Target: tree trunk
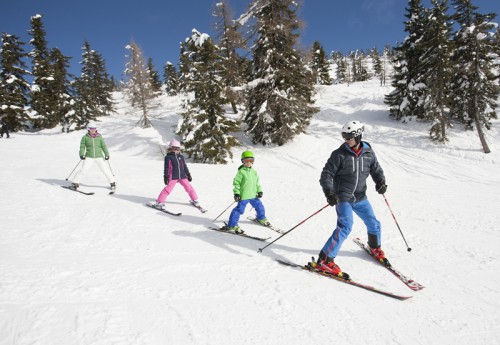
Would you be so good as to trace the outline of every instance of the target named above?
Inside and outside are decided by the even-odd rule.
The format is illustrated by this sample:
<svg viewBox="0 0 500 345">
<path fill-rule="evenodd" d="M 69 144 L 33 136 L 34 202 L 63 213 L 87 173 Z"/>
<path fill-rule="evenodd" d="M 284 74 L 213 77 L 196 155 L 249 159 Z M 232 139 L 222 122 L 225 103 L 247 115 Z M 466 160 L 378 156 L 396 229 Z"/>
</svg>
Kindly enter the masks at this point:
<svg viewBox="0 0 500 345">
<path fill-rule="evenodd" d="M 486 153 L 486 154 L 491 152 L 484 136 L 480 121 L 479 122 L 478 105 L 478 96 L 479 88 L 477 89 L 475 93 L 474 100 L 474 120 L 478 134 L 481 143 L 483 148 L 484 153 Z M 476 65 L 477 67 L 477 63 L 476 61 Z"/>
<path fill-rule="evenodd" d="M 474 119 L 479 138 L 483 148 L 484 153 L 486 153 L 486 154 L 491 152 L 484 136 L 484 133 L 481 126 L 477 116 L 477 114 L 475 114 Z"/>
<path fill-rule="evenodd" d="M 234 114 L 238 114 L 238 112 L 236 104 L 234 100 L 233 100 L 230 102 L 233 110 Z"/>
</svg>

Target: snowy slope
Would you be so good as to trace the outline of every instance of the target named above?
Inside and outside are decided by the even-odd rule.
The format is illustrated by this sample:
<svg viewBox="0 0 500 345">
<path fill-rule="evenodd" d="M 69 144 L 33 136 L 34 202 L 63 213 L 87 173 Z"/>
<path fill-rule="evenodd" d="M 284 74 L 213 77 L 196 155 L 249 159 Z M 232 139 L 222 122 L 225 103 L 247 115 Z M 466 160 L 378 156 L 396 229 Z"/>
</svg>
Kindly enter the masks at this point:
<svg viewBox="0 0 500 345">
<path fill-rule="evenodd" d="M 362 282 L 414 298 L 403 302 L 277 264 L 275 257 L 302 263 L 317 255 L 335 225 L 335 212 L 329 207 L 260 253 L 262 243 L 209 230 L 212 220 L 232 203 L 232 180 L 240 161 L 222 166 L 189 163 L 195 187 L 208 213 L 202 214 L 187 203 L 187 195 L 179 185 L 168 199 L 168 209 L 184 213 L 181 217 L 171 217 L 143 205 L 155 199 L 163 186 L 163 160 L 158 146 L 171 140 L 179 115 L 177 98 L 164 98 L 153 129 L 142 130 L 134 126 L 139 117 L 119 98 L 118 114 L 102 119 L 100 129 L 111 151 L 110 163 L 117 179 L 117 194 L 109 197 L 107 180 L 97 171 L 88 174 L 82 182 L 82 189 L 97 193 L 90 197 L 60 188 L 78 161 L 78 144 L 84 131 L 61 135 L 57 130 L 35 133 L 14 133 L 12 140 L 0 139 L 0 213 L 0 345 L 29 344 L 318 344 L 500 344 L 500 275 L 499 246 L 500 138 L 497 120 L 487 137 L 492 153 L 484 155 L 476 133 L 452 130 L 449 145 L 435 145 L 427 140 L 427 124 L 400 125 L 388 118 L 382 96 L 390 90 L 374 81 L 343 86 L 320 87 L 317 103 L 320 108 L 307 133 L 281 147 L 254 146 L 240 134 L 244 147 L 234 152 L 236 158 L 247 147 L 256 153 L 255 167 L 261 178 L 268 217 L 275 226 L 286 231 L 327 204 L 317 180 L 330 152 L 342 143 L 339 132 L 343 123 L 353 118 L 365 122 L 367 130 L 364 139 L 372 144 L 385 171 L 389 188 L 386 195 L 412 251 L 408 252 L 383 198 L 376 193 L 370 181 L 368 195 L 383 226 L 383 248 L 396 267 L 427 287 L 418 293 L 410 290 L 347 239 L 336 261 L 344 270 Z M 242 219 L 240 225 L 250 234 L 275 238 L 279 235 Z M 351 237 L 367 238 L 363 224 L 357 217 Z M 220 219 L 227 220 L 229 210 Z"/>
</svg>

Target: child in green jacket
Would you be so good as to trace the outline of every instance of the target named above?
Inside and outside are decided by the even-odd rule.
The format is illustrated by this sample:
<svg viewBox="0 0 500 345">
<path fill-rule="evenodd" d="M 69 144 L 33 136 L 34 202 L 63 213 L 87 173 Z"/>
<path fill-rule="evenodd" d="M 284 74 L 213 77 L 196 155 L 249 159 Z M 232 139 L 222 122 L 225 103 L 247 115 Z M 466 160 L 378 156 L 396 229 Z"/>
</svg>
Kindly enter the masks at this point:
<svg viewBox="0 0 500 345">
<path fill-rule="evenodd" d="M 228 223 L 227 230 L 236 233 L 243 233 L 243 232 L 238 225 L 239 217 L 243 214 L 248 203 L 250 203 L 256 211 L 257 215 L 256 220 L 263 225 L 270 226 L 270 224 L 265 215 L 265 208 L 261 201 L 263 194 L 258 175 L 256 171 L 252 168 L 254 161 L 254 154 L 250 151 L 244 151 L 241 156 L 242 165 L 238 169 L 238 171 L 233 181 L 233 186 L 234 200 L 239 203 L 232 211 Z"/>
<path fill-rule="evenodd" d="M 104 140 L 94 124 L 89 124 L 87 133 L 82 138 L 80 144 L 79 156 L 83 163 L 81 170 L 77 172 L 72 182 L 70 188 L 75 190 L 79 188 L 79 184 L 82 177 L 95 163 L 106 177 L 110 184 L 112 193 L 114 193 L 116 189 L 116 184 L 114 176 L 105 164 L 104 161 L 109 159 L 110 157 L 107 147 Z"/>
</svg>

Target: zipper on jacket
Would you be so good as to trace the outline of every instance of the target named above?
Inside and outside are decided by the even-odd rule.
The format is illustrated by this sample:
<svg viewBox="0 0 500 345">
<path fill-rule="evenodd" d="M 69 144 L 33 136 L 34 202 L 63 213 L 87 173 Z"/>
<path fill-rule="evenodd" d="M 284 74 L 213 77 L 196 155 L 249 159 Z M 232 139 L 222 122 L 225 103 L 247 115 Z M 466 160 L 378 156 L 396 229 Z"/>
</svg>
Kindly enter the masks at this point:
<svg viewBox="0 0 500 345">
<path fill-rule="evenodd" d="M 353 162 L 353 168 L 356 173 L 356 182 L 353 191 L 352 196 L 353 194 L 354 201 L 352 202 L 356 202 L 355 192 L 357 188 L 357 186 L 359 182 L 359 173 L 360 175 L 359 168 L 359 159 L 354 159 L 356 158 L 352 157 L 354 161 Z"/>
<path fill-rule="evenodd" d="M 178 165 L 178 177 L 180 181 L 181 178 L 181 163 L 179 159 L 177 154 L 175 155 Z"/>
</svg>

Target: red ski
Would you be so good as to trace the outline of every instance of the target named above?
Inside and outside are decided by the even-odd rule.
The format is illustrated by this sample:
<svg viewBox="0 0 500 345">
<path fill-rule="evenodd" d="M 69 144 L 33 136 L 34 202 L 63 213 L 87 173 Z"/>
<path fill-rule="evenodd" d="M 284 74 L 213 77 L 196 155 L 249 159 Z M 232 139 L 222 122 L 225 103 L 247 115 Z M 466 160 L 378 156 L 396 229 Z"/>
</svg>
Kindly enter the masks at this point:
<svg viewBox="0 0 500 345">
<path fill-rule="evenodd" d="M 383 262 L 376 259 L 372 254 L 366 245 L 358 238 L 354 238 L 353 241 L 357 244 L 363 249 L 378 262 L 384 267 L 386 268 L 406 285 L 414 291 L 418 291 L 424 288 L 424 286 L 416 282 L 412 279 L 406 276 L 399 271 L 393 267 L 387 259 Z"/>
<path fill-rule="evenodd" d="M 347 284 L 352 285 L 380 294 L 393 298 L 400 300 L 405 300 L 413 297 L 411 296 L 403 296 L 399 295 L 389 292 L 355 281 L 351 279 L 347 279 L 333 275 L 321 270 L 315 269 L 310 263 L 307 265 L 301 265 L 291 262 L 279 259 L 274 259 L 281 264 L 285 265 L 315 273 Z"/>
</svg>

